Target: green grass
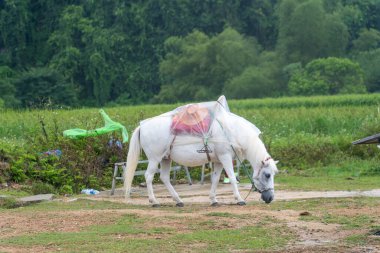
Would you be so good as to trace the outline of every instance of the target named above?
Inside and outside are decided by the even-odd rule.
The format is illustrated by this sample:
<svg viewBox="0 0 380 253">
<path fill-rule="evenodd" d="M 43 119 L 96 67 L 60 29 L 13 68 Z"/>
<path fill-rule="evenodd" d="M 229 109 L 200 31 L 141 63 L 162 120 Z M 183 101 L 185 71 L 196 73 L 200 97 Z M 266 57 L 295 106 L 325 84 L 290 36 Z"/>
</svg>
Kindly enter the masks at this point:
<svg viewBox="0 0 380 253">
<path fill-rule="evenodd" d="M 217 230 L 213 230 L 199 231 L 192 233 L 177 236 L 176 238 L 184 246 L 194 244 L 194 242 L 206 246 L 197 252 L 230 252 L 233 250 L 251 250 L 249 251 L 273 248 L 274 246 L 277 248 L 283 247 L 288 241 L 292 239 L 291 233 L 282 226 L 275 226 L 274 228 L 270 229 L 258 226 L 249 226 L 241 229 Z"/>
<path fill-rule="evenodd" d="M 352 217 L 341 215 L 333 215 L 329 213 L 324 213 L 323 215 L 319 216 L 312 215 L 310 216 L 302 216 L 301 215 L 300 220 L 309 221 L 318 221 L 327 224 L 338 224 L 342 225 L 342 229 L 351 229 L 349 230 L 356 229 L 360 229 L 358 228 L 365 229 L 370 229 L 376 220 L 375 216 L 365 215 L 359 215 Z"/>
<path fill-rule="evenodd" d="M 239 109 L 256 108 L 260 108 L 264 107 L 269 108 L 291 108 L 306 107 L 304 108 L 323 107 L 351 106 L 355 105 L 359 106 L 368 105 L 372 105 L 376 106 L 380 105 L 380 96 L 377 92 L 372 94 L 350 95 L 319 96 L 309 97 L 288 97 L 276 98 L 254 99 L 247 99 L 235 101 L 231 101 L 231 104 Z"/>
<path fill-rule="evenodd" d="M 58 232 L 40 233 L 33 235 L 28 235 L 18 236 L 3 240 L 4 243 L 10 245 L 18 245 L 24 247 L 42 245 L 40 246 L 50 245 L 61 249 L 65 252 L 97 252 L 101 251 L 114 252 L 126 252 L 133 251 L 144 252 L 154 250 L 158 247 L 161 247 L 161 242 L 154 239 L 138 239 L 141 238 L 157 235 L 161 235 L 164 233 L 171 233 L 170 229 L 157 227 L 152 229 L 147 229 L 141 226 L 145 221 L 135 215 L 125 215 L 114 224 L 106 225 L 90 226 L 78 232 Z M 163 245 L 164 248 L 170 250 L 170 245 Z M 117 238 L 127 237 L 127 239 L 119 239 Z M 127 240 L 130 235 L 132 239 Z"/>
<path fill-rule="evenodd" d="M 376 207 L 380 205 L 380 198 L 368 197 L 353 197 L 351 198 L 324 198 L 308 199 L 285 201 L 275 201 L 268 205 L 264 205 L 263 208 L 270 210 L 288 210 L 286 209 L 301 211 L 307 211 L 312 212 L 321 210 L 328 210 L 351 209 L 356 209 L 364 207 Z"/>
<path fill-rule="evenodd" d="M 255 206 L 255 213 L 249 214 L 235 214 L 225 211 L 212 211 L 198 205 L 190 206 L 181 209 L 184 216 L 178 217 L 177 209 L 173 207 L 166 207 L 160 208 L 160 212 L 164 212 L 166 216 L 155 217 L 148 214 L 140 215 L 132 213 L 127 213 L 109 220 L 107 224 L 92 225 L 79 229 L 75 232 L 64 232 L 60 231 L 27 233 L 20 235 L 14 235 L 0 240 L 0 247 L 13 247 L 24 251 L 40 247 L 48 247 L 49 251 L 72 252 L 176 252 L 180 251 L 193 252 L 226 252 L 237 251 L 260 252 L 269 250 L 284 250 L 287 244 L 296 240 L 296 235 L 287 226 L 285 221 L 279 220 L 271 215 L 260 215 L 260 210 L 269 210 L 273 211 L 284 210 L 308 211 L 311 215 L 305 216 L 300 216 L 299 220 L 318 222 L 329 224 L 341 224 L 340 228 L 351 232 L 340 242 L 349 247 L 359 245 L 377 244 L 379 240 L 370 236 L 372 231 L 379 229 L 378 218 L 375 214 L 360 213 L 349 216 L 339 213 L 340 209 L 351 210 L 362 208 L 377 208 L 380 204 L 380 198 L 364 198 L 317 199 L 284 201 L 276 201 L 268 205 Z M 72 202 L 48 202 L 13 210 L 5 210 L 1 212 L 17 212 L 20 217 L 25 213 L 45 213 L 70 210 L 95 210 L 131 208 L 135 210 L 141 210 L 140 206 L 130 206 L 104 201 L 92 201 L 84 199 Z M 245 219 L 249 220 L 259 215 L 260 219 L 251 224 L 231 227 L 231 221 L 235 225 Z M 168 226 L 167 220 L 181 225 L 182 229 L 179 230 L 175 227 Z M 192 215 L 186 216 L 186 213 L 199 215 L 200 219 L 196 221 Z"/>
<path fill-rule="evenodd" d="M 249 216 L 244 214 L 234 214 L 226 212 L 209 212 L 211 213 L 207 213 L 206 216 L 219 217 L 235 218 L 238 219 L 245 219 L 249 218 Z"/>
<path fill-rule="evenodd" d="M 356 235 L 351 235 L 345 238 L 345 241 L 350 244 L 359 245 L 366 245 L 367 243 L 367 241 L 368 235 L 364 234 L 358 234 Z"/>
<path fill-rule="evenodd" d="M 134 208 L 138 207 L 142 209 L 146 209 L 150 208 L 146 206 L 127 205 L 123 203 L 120 203 L 108 201 L 102 201 L 82 199 L 78 199 L 78 200 L 70 202 L 57 201 L 49 202 L 42 202 L 38 204 L 26 206 L 20 209 L 14 209 L 13 212 L 37 212 L 42 211 L 46 212 L 60 210 L 70 211 L 81 210 L 102 210 L 119 209 Z M 1 207 L 0 210 L 1 213 Z"/>
<path fill-rule="evenodd" d="M 17 190 L 18 189 L 2 188 L 4 189 L 0 189 L 0 195 L 10 196 L 15 197 L 23 197 L 31 195 L 30 192 L 31 191 L 26 191 L 21 189 Z"/>
<path fill-rule="evenodd" d="M 292 176 L 280 175 L 275 178 L 275 182 L 279 184 L 275 189 L 282 190 L 290 190 L 313 191 L 322 191 L 343 190 L 347 191 L 379 189 L 380 176 L 364 177 L 351 177 L 317 176 Z"/>
<path fill-rule="evenodd" d="M 261 250 L 282 247 L 293 238 L 290 232 L 285 226 L 278 222 L 269 226 L 268 223 L 261 223 L 256 226 L 244 226 L 238 229 L 220 228 L 217 230 L 213 229 L 211 225 L 216 224 L 211 219 L 209 223 L 201 222 L 197 223 L 199 226 L 193 227 L 194 220 L 189 219 L 183 220 L 189 229 L 179 234 L 175 228 L 155 226 L 153 227 L 149 225 L 152 218 L 139 216 L 134 214 L 126 214 L 110 224 L 104 225 L 89 226 L 84 228 L 77 232 L 47 232 L 21 235 L 3 239 L 0 242 L 0 246 L 12 246 L 26 249 L 32 247 L 49 245 L 54 251 L 58 249 L 63 252 L 174 252 L 178 252 L 178 249 L 189 249 L 193 252 L 207 252 L 211 251 L 224 252 L 228 252 L 235 249 L 242 250 Z M 40 208 L 33 208 L 29 207 L 29 211 L 33 209 L 36 212 L 43 212 L 43 207 L 47 204 L 39 204 Z M 73 207 L 65 209 L 67 210 L 74 210 L 79 207 L 74 201 L 67 204 Z M 61 210 L 62 205 L 53 204 L 49 210 Z M 103 209 L 104 205 L 109 205 L 109 202 L 100 203 L 93 207 L 99 209 Z M 94 202 L 85 200 L 78 204 L 85 207 L 86 203 L 93 206 Z M 164 218 L 177 220 L 179 218 L 171 215 Z M 210 219 L 216 216 L 210 215 Z M 190 210 L 192 213 L 197 211 Z"/>
</svg>

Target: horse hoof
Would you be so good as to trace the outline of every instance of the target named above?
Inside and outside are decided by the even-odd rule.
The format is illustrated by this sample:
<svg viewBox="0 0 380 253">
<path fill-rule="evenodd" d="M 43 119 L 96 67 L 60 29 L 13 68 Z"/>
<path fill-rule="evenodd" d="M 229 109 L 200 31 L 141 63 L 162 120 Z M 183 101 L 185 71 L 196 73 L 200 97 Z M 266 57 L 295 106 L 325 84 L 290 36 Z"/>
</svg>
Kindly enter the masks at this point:
<svg viewBox="0 0 380 253">
<path fill-rule="evenodd" d="M 184 203 L 182 202 L 180 202 L 175 204 L 177 205 L 175 206 L 180 207 L 184 207 Z"/>
<path fill-rule="evenodd" d="M 155 208 L 159 208 L 160 206 L 160 204 L 153 204 L 152 207 Z"/>
<path fill-rule="evenodd" d="M 237 201 L 237 205 L 242 206 L 246 205 L 246 202 L 242 201 L 238 202 Z"/>
<path fill-rule="evenodd" d="M 210 205 L 213 207 L 217 207 L 220 206 L 218 202 L 214 202 Z"/>
</svg>

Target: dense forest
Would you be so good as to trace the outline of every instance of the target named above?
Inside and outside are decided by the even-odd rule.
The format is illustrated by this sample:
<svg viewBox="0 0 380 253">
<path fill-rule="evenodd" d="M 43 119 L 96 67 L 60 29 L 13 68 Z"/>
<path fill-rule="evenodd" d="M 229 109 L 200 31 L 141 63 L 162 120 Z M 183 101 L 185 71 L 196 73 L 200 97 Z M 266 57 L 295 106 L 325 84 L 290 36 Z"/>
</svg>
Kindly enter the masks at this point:
<svg viewBox="0 0 380 253">
<path fill-rule="evenodd" d="M 380 0 L 223 0 L 147 0 L 143 1 L 101 0 L 2 0 L 0 6 L 0 107 L 39 107 L 48 105 L 63 106 L 98 106 L 122 104 L 157 103 L 213 99 L 223 92 L 229 98 L 275 97 L 279 96 L 376 92 L 380 90 Z"/>
</svg>

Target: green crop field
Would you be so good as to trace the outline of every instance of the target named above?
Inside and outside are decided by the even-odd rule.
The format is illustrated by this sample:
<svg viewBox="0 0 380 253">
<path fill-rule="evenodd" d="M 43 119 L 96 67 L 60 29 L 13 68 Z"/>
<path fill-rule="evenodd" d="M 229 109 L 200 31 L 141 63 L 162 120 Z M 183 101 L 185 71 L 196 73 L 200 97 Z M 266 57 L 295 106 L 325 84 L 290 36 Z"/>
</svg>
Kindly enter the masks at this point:
<svg viewBox="0 0 380 253">
<path fill-rule="evenodd" d="M 347 177 L 370 176 L 380 176 L 379 150 L 373 145 L 352 146 L 352 141 L 380 132 L 380 94 L 356 95 L 259 99 L 228 101 L 231 111 L 247 119 L 256 125 L 263 133 L 262 137 L 269 151 L 274 158 L 280 161 L 279 167 L 281 171 L 297 176 L 343 176 Z M 52 149 L 63 149 L 67 152 L 73 151 L 72 157 L 64 157 L 70 159 L 75 156 L 86 156 L 82 149 L 86 143 L 79 144 L 74 141 L 63 139 L 62 132 L 66 129 L 74 128 L 93 129 L 103 125 L 102 118 L 98 112 L 99 108 L 87 108 L 83 109 L 63 110 L 55 109 L 14 111 L 10 110 L 1 110 L 0 125 L 0 142 L 1 148 L 11 159 L 16 160 L 25 153 L 35 155 L 45 150 Z M 171 110 L 180 105 L 151 105 L 103 108 L 113 120 L 123 123 L 130 133 L 137 126 L 139 121 Z M 70 163 L 66 163 L 65 169 L 71 170 Z M 82 161 L 74 163 L 77 168 Z M 47 136 L 43 135 L 43 124 Z M 61 145 L 71 145 L 65 149 Z M 102 137 L 106 143 L 108 137 Z M 91 170 L 86 177 L 91 177 Z M 89 155 L 88 162 L 93 159 Z M 95 143 L 97 138 L 91 138 Z"/>
</svg>

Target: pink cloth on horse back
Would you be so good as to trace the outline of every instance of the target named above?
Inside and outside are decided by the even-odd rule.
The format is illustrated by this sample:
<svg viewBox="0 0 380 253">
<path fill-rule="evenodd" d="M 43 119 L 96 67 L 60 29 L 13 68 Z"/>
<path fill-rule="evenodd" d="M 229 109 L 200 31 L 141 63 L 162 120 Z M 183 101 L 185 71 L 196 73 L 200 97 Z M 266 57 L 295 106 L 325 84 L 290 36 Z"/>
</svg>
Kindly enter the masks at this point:
<svg viewBox="0 0 380 253">
<path fill-rule="evenodd" d="M 203 120 L 193 125 L 189 125 L 184 123 L 179 119 L 173 118 L 171 129 L 174 135 L 175 134 L 183 134 L 198 135 L 202 135 L 208 132 L 210 126 L 211 118 L 209 113 Z"/>
</svg>

